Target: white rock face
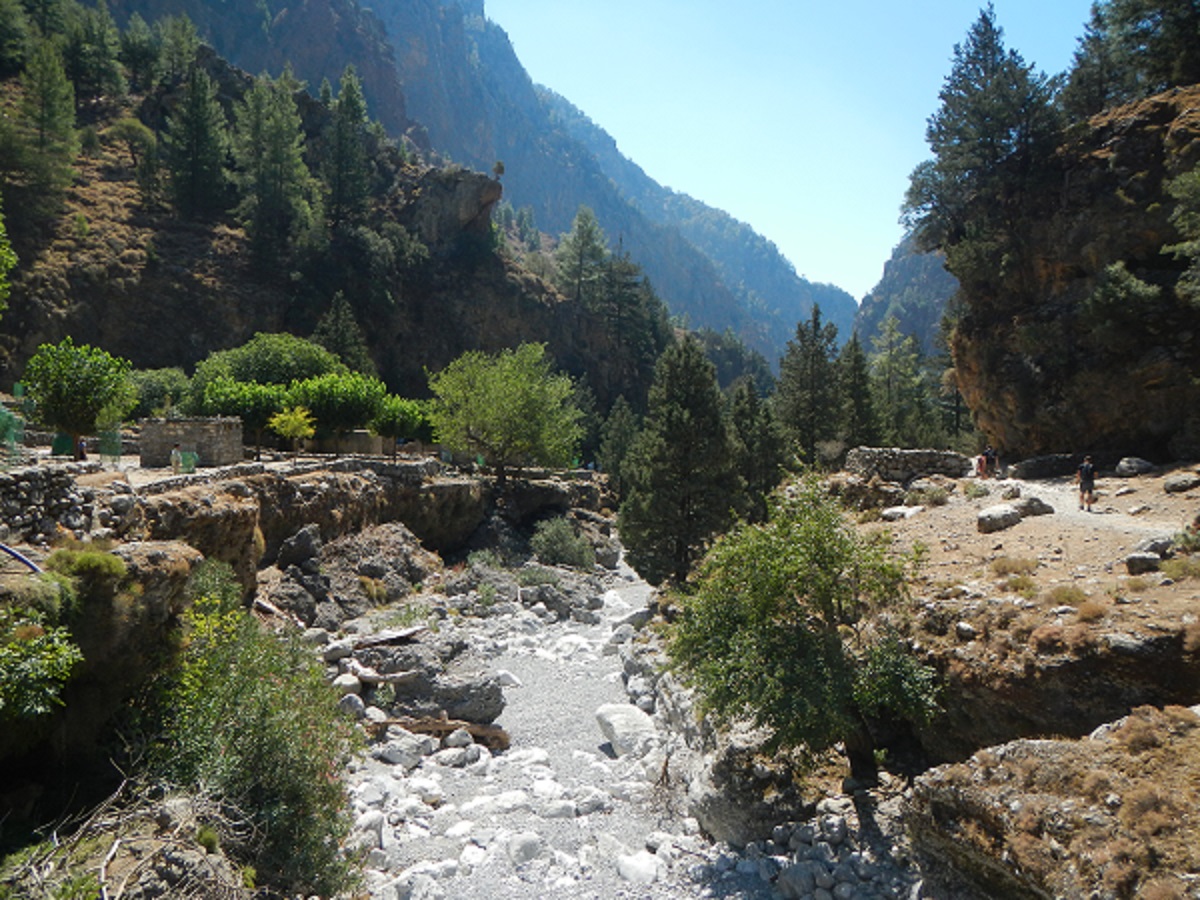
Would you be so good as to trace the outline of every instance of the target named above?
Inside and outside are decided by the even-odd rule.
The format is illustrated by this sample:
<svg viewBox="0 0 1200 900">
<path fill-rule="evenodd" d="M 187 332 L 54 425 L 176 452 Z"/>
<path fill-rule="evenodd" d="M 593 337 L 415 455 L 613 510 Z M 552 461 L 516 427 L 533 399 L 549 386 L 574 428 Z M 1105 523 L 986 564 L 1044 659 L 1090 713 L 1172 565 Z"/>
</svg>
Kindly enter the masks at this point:
<svg viewBox="0 0 1200 900">
<path fill-rule="evenodd" d="M 1006 529 L 1018 524 L 1021 520 L 1021 513 L 1011 504 L 998 504 L 980 510 L 977 516 L 977 530 L 982 533 L 990 533 Z"/>
</svg>

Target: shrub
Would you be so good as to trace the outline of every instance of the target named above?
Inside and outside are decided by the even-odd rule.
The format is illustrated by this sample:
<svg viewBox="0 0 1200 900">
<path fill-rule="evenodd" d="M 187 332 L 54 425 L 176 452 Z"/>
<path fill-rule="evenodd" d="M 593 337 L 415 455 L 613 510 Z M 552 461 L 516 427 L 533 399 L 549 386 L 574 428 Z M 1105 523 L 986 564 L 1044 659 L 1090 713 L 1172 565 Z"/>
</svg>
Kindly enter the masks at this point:
<svg viewBox="0 0 1200 900">
<path fill-rule="evenodd" d="M 518 570 L 516 574 L 518 585 L 522 587 L 530 587 L 547 584 L 556 586 L 560 583 L 558 573 L 550 569 L 534 565 L 528 565 Z"/>
<path fill-rule="evenodd" d="M 1038 561 L 1026 558 L 999 557 L 991 562 L 991 568 L 993 573 L 998 576 L 1023 575 L 1031 575 L 1038 567 Z"/>
<path fill-rule="evenodd" d="M 471 568 L 488 568 L 497 570 L 503 568 L 503 562 L 497 553 L 491 549 L 471 551 L 468 555 L 467 562 Z"/>
<path fill-rule="evenodd" d="M 44 626 L 41 612 L 0 607 L 0 722 L 40 716 L 52 711 L 55 706 L 61 705 L 60 693 L 69 679 L 76 664 L 83 660 L 82 654 L 65 628 Z"/>
<path fill-rule="evenodd" d="M 1044 599 L 1054 606 L 1068 605 L 1078 607 L 1088 599 L 1087 593 L 1075 585 L 1057 585 L 1045 592 Z"/>
<path fill-rule="evenodd" d="M 1161 572 L 1168 577 L 1175 581 L 1180 581 L 1190 578 L 1200 578 L 1200 559 L 1185 556 L 1162 561 L 1160 568 Z"/>
<path fill-rule="evenodd" d="M 589 541 L 581 535 L 577 534 L 571 522 L 563 516 L 538 523 L 531 541 L 531 548 L 542 563 L 550 565 L 562 565 L 574 568 L 591 569 L 595 562 L 594 551 Z"/>
<path fill-rule="evenodd" d="M 349 885 L 349 867 L 337 848 L 348 833 L 346 796 L 337 774 L 354 745 L 352 727 L 336 710 L 336 698 L 311 652 L 291 636 L 270 633 L 238 605 L 240 590 L 229 566 L 206 562 L 192 583 L 197 600 L 186 618 L 187 635 L 178 670 L 161 697 L 165 739 L 152 759 L 155 769 L 170 782 L 206 794 L 249 818 L 253 836 L 226 834 L 222 838 L 234 853 L 247 855 L 263 880 L 297 891 L 333 894 Z"/>
<path fill-rule="evenodd" d="M 972 500 L 990 496 L 990 489 L 986 486 L 976 481 L 972 481 L 965 486 L 964 491 L 964 496 Z"/>
</svg>

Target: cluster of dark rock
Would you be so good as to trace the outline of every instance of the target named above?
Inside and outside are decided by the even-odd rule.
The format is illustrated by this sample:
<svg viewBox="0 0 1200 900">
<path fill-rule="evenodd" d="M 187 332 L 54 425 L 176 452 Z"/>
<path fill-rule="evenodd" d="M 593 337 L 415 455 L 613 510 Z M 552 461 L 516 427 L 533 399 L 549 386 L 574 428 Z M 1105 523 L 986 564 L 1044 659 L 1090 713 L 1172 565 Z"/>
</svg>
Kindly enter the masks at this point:
<svg viewBox="0 0 1200 900">
<path fill-rule="evenodd" d="M 39 543 L 54 539 L 62 530 L 80 538 L 90 529 L 95 496 L 90 488 L 76 486 L 76 476 L 99 470 L 99 464 L 78 463 L 52 466 L 33 466 L 0 473 L 0 524 L 8 537 L 32 543 Z"/>
</svg>

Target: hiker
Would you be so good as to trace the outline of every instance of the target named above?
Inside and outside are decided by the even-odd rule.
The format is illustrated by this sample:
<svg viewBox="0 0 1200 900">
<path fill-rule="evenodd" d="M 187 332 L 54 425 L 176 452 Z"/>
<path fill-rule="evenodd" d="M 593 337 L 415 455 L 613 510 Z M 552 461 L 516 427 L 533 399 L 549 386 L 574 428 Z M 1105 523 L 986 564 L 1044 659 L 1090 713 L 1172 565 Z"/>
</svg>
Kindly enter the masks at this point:
<svg viewBox="0 0 1200 900">
<path fill-rule="evenodd" d="M 1082 511 L 1086 507 L 1087 511 L 1092 511 L 1092 505 L 1094 501 L 1095 480 L 1095 468 L 1092 462 L 1092 457 L 1088 454 L 1076 472 L 1076 480 L 1079 485 L 1080 496 L 1079 501 L 1079 507 Z"/>
<path fill-rule="evenodd" d="M 998 467 L 998 456 L 994 448 L 988 444 L 983 453 L 984 463 L 987 477 L 996 478 Z"/>
<path fill-rule="evenodd" d="M 179 443 L 175 443 L 170 454 L 170 466 L 174 475 L 179 475 L 182 467 L 182 457 L 181 448 Z"/>
</svg>

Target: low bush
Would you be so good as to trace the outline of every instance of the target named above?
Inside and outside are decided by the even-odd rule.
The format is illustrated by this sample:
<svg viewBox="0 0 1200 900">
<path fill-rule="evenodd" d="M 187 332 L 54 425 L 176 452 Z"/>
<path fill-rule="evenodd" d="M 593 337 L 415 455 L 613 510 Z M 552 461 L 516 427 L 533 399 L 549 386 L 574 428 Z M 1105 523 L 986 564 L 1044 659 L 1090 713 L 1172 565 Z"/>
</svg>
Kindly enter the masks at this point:
<svg viewBox="0 0 1200 900">
<path fill-rule="evenodd" d="M 991 562 L 991 568 L 993 573 L 998 576 L 1023 575 L 1031 575 L 1038 567 L 1038 561 L 1026 558 L 998 557 Z"/>
<path fill-rule="evenodd" d="M 540 562 L 549 565 L 562 565 L 574 568 L 591 569 L 595 562 L 594 551 L 589 541 L 581 535 L 577 534 L 571 522 L 563 516 L 541 522 L 536 527 L 530 545 Z"/>
<path fill-rule="evenodd" d="M 354 746 L 353 728 L 337 711 L 336 698 L 311 652 L 293 637 L 269 632 L 239 605 L 240 589 L 230 567 L 206 562 L 192 583 L 196 599 L 186 619 L 186 636 L 178 669 L 162 691 L 163 739 L 152 756 L 152 767 L 161 777 L 187 791 L 201 793 L 238 812 L 253 825 L 248 834 L 221 834 L 221 841 L 239 860 L 253 865 L 263 881 L 293 891 L 331 895 L 349 886 L 351 869 L 338 850 L 349 829 L 346 794 L 337 774 Z"/>
<path fill-rule="evenodd" d="M 1053 606 L 1069 605 L 1078 607 L 1088 599 L 1087 593 L 1075 585 L 1056 585 L 1044 594 L 1044 599 Z"/>
</svg>

